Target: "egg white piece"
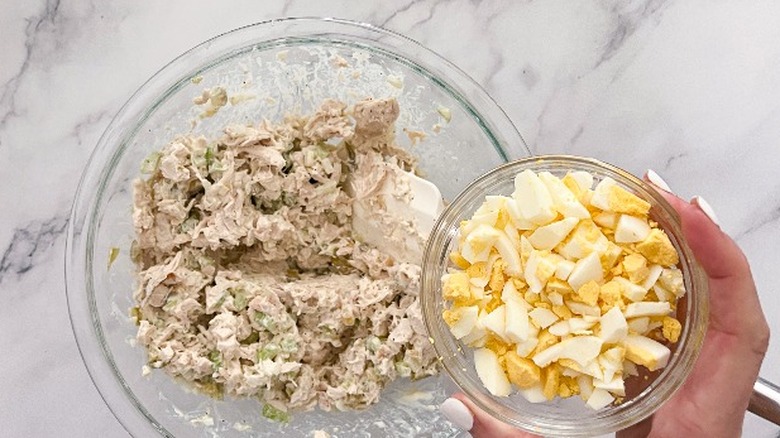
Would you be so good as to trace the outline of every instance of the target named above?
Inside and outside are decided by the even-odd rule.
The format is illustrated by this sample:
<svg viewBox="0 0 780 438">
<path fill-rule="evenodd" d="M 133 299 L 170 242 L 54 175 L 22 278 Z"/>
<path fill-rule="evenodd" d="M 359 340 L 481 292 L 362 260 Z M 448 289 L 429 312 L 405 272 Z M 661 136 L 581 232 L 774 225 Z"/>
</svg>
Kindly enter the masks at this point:
<svg viewBox="0 0 780 438">
<path fill-rule="evenodd" d="M 578 291 L 581 286 L 590 281 L 596 281 L 600 283 L 603 279 L 604 274 L 598 253 L 592 252 L 585 257 L 577 261 L 574 268 L 569 276 L 567 280 L 573 290 Z"/>
<path fill-rule="evenodd" d="M 578 188 L 583 192 L 590 189 L 593 185 L 594 180 L 593 175 L 588 172 L 584 171 L 576 171 L 568 173 L 577 184 Z"/>
<path fill-rule="evenodd" d="M 517 175 L 514 181 L 515 189 L 513 196 L 520 214 L 521 219 L 531 222 L 537 225 L 543 225 L 548 223 L 554 219 L 556 214 L 552 197 L 544 184 L 534 172 L 530 170 L 525 170 Z"/>
<path fill-rule="evenodd" d="M 476 324 L 478 318 L 479 310 L 478 306 L 466 306 L 460 308 L 460 318 L 450 328 L 452 335 L 457 339 L 461 339 L 470 333 Z"/>
<path fill-rule="evenodd" d="M 509 216 L 510 221 L 515 228 L 519 230 L 531 230 L 537 227 L 536 225 L 523 217 L 520 209 L 517 202 L 514 198 L 510 198 L 510 199 L 506 201 L 504 206 Z"/>
<path fill-rule="evenodd" d="M 460 339 L 463 343 L 469 346 L 474 348 L 478 348 L 483 347 L 487 337 L 487 331 L 484 327 L 481 322 L 487 314 L 484 310 L 480 310 L 476 321 L 470 333 Z"/>
<path fill-rule="evenodd" d="M 594 193 L 590 201 L 591 205 L 605 211 L 611 211 L 609 201 L 609 195 L 613 187 L 617 186 L 617 184 L 611 177 L 606 177 L 598 183 L 594 189 Z"/>
<path fill-rule="evenodd" d="M 615 395 L 621 396 L 625 396 L 625 388 L 624 379 L 619 375 L 614 375 L 611 380 L 606 381 L 597 379 L 594 379 L 593 383 L 595 388 L 602 389 L 607 391 Z"/>
<path fill-rule="evenodd" d="M 562 214 L 565 218 L 589 218 L 590 214 L 586 208 L 580 203 L 571 191 L 560 179 L 549 172 L 540 172 L 538 176 L 549 192 L 553 200 L 556 210 Z"/>
<path fill-rule="evenodd" d="M 619 216 L 617 213 L 609 212 L 601 212 L 594 215 L 593 218 L 594 223 L 602 227 L 610 229 L 615 229 L 617 225 Z"/>
<path fill-rule="evenodd" d="M 474 363 L 478 376 L 488 391 L 493 395 L 502 397 L 507 396 L 511 393 L 512 387 L 502 367 L 499 362 L 498 357 L 494 352 L 486 348 L 481 348 L 474 351 Z"/>
<path fill-rule="evenodd" d="M 613 347 L 599 355 L 598 360 L 599 366 L 601 367 L 603 374 L 602 381 L 610 381 L 616 373 L 622 372 L 623 366 L 623 360 L 625 351 L 620 347 Z"/>
<path fill-rule="evenodd" d="M 616 399 L 609 392 L 603 389 L 599 388 L 595 388 L 592 392 L 586 403 L 590 407 L 595 410 L 601 409 L 607 406 L 612 403 Z"/>
<path fill-rule="evenodd" d="M 573 360 L 584 367 L 592 363 L 599 354 L 603 343 L 598 337 L 592 336 L 573 336 L 551 346 L 535 355 L 532 359 L 538 367 L 544 367 L 555 361 L 562 359 L 569 359 Z"/>
<path fill-rule="evenodd" d="M 524 279 L 528 286 L 530 291 L 534 293 L 538 293 L 542 291 L 544 285 L 537 275 L 537 271 L 540 261 L 540 257 L 536 251 L 532 251 L 524 267 Z"/>
<path fill-rule="evenodd" d="M 619 307 L 615 306 L 601 316 L 600 324 L 599 337 L 606 344 L 616 343 L 622 341 L 628 333 L 628 325 L 625 317 Z"/>
<path fill-rule="evenodd" d="M 624 360 L 623 365 L 623 375 L 626 376 L 638 376 L 639 374 L 636 364 L 628 360 Z"/>
<path fill-rule="evenodd" d="M 495 243 L 495 247 L 505 263 L 505 272 L 512 276 L 519 276 L 522 272 L 522 268 L 520 255 L 508 237 L 502 232 L 497 230 L 500 234 Z"/>
<path fill-rule="evenodd" d="M 597 321 L 593 321 L 587 320 L 582 317 L 573 317 L 569 319 L 568 318 L 568 322 L 572 333 L 577 334 L 581 334 L 579 333 L 586 331 L 595 325 Z"/>
<path fill-rule="evenodd" d="M 555 277 L 563 281 L 566 281 L 573 270 L 575 266 L 575 263 L 569 260 L 564 260 L 559 262 L 556 268 Z"/>
<path fill-rule="evenodd" d="M 577 377 L 577 382 L 580 389 L 580 395 L 586 402 L 591 395 L 594 389 L 592 381 L 592 377 L 584 374 Z"/>
<path fill-rule="evenodd" d="M 560 306 L 564 304 L 563 296 L 560 293 L 556 292 L 551 292 L 547 294 L 547 298 L 553 306 Z"/>
<path fill-rule="evenodd" d="M 505 319 L 506 309 L 505 305 L 501 305 L 482 318 L 481 323 L 484 327 L 506 342 L 509 342 L 506 336 Z"/>
<path fill-rule="evenodd" d="M 641 286 L 634 283 L 622 277 L 616 277 L 612 280 L 617 282 L 621 285 L 622 289 L 622 295 L 634 302 L 640 301 L 644 299 L 648 291 Z"/>
<path fill-rule="evenodd" d="M 556 322 L 559 318 L 557 315 L 548 309 L 542 308 L 535 308 L 528 313 L 529 316 L 537 326 L 543 329 L 548 327 Z"/>
<path fill-rule="evenodd" d="M 654 265 L 649 266 L 647 276 L 640 286 L 644 289 L 647 290 L 651 289 L 656 283 L 660 276 L 663 271 L 663 267 L 657 264 L 652 264 Z M 662 299 L 664 298 L 658 297 Z"/>
<path fill-rule="evenodd" d="M 528 338 L 524 341 L 516 344 L 516 351 L 518 355 L 522 357 L 527 357 L 535 349 L 538 344 L 538 337 L 529 333 Z"/>
<path fill-rule="evenodd" d="M 601 315 L 601 311 L 599 307 L 590 305 L 583 303 L 575 301 L 565 301 L 566 306 L 574 313 L 577 314 L 582 315 L 584 319 L 588 317 L 592 317 L 597 318 Z"/>
<path fill-rule="evenodd" d="M 521 293 L 517 290 L 512 281 L 507 281 L 504 285 L 501 294 L 501 298 L 502 302 L 507 303 L 511 301 L 515 302 L 523 306 L 529 311 L 532 306 L 527 303 Z"/>
<path fill-rule="evenodd" d="M 649 317 L 640 317 L 638 318 L 633 318 L 628 321 L 628 327 L 630 331 L 639 334 L 644 334 L 648 332 L 649 324 Z"/>
<path fill-rule="evenodd" d="M 518 391 L 528 402 L 533 403 L 541 403 L 547 401 L 546 397 L 544 395 L 543 390 L 541 384 L 537 384 L 529 388 L 519 388 Z"/>
<path fill-rule="evenodd" d="M 599 364 L 597 360 L 594 360 L 587 364 L 583 371 L 586 375 L 587 374 L 595 379 L 599 379 L 603 380 L 604 376 L 603 371 Z"/>
<path fill-rule="evenodd" d="M 471 247 L 473 254 L 480 256 L 479 260 L 470 261 L 468 257 L 467 259 L 465 251 L 462 254 L 464 258 L 472 264 L 478 261 L 486 261 L 491 250 L 495 242 L 502 234 L 491 225 L 482 223 L 476 226 L 471 232 L 467 234 L 464 240 L 465 246 Z"/>
<path fill-rule="evenodd" d="M 623 345 L 626 350 L 626 358 L 637 364 L 643 365 L 651 371 L 654 371 L 667 365 L 671 353 L 668 347 L 654 340 L 644 336 L 638 335 L 629 335 L 623 340 Z"/>
<path fill-rule="evenodd" d="M 674 294 L 658 284 L 655 284 L 652 288 L 653 292 L 655 293 L 659 300 L 668 301 L 670 302 L 675 300 L 676 298 Z"/>
<path fill-rule="evenodd" d="M 548 331 L 552 334 L 556 336 L 562 337 L 568 335 L 571 331 L 568 321 L 563 321 L 559 321 L 549 326 Z"/>
<path fill-rule="evenodd" d="M 579 221 L 577 217 L 567 217 L 563 219 L 537 228 L 528 238 L 529 242 L 538 250 L 551 250 L 561 242 L 572 231 Z"/>
<path fill-rule="evenodd" d="M 649 302 L 636 302 L 628 304 L 624 312 L 625 318 L 631 318 L 647 316 L 662 316 L 667 315 L 671 312 L 671 307 L 670 303 L 665 301 L 659 302 Z"/>
<path fill-rule="evenodd" d="M 622 214 L 618 220 L 615 230 L 615 242 L 620 243 L 632 243 L 644 241 L 650 233 L 651 229 L 646 220 L 633 216 L 625 214 Z"/>
<path fill-rule="evenodd" d="M 473 298 L 477 300 L 482 300 L 484 297 L 485 291 L 484 286 L 476 286 L 472 284 L 470 288 L 470 291 Z"/>
<path fill-rule="evenodd" d="M 520 240 L 519 233 L 516 227 L 511 222 L 507 223 L 503 231 L 507 236 L 515 249 L 519 254 L 520 250 Z"/>
<path fill-rule="evenodd" d="M 564 348 L 558 359 L 568 358 L 573 360 L 582 366 L 586 366 L 594 361 L 599 354 L 603 344 L 602 340 L 595 336 L 573 336 L 562 341 L 558 344 L 564 344 Z"/>
<path fill-rule="evenodd" d="M 547 366 L 551 363 L 558 360 L 562 351 L 564 347 L 561 343 L 557 343 L 535 354 L 532 358 L 533 362 L 538 366 L 542 368 Z"/>
<path fill-rule="evenodd" d="M 527 309 L 517 301 L 511 300 L 505 303 L 505 336 L 510 342 L 519 343 L 528 339 L 529 333 L 529 317 Z"/>
</svg>

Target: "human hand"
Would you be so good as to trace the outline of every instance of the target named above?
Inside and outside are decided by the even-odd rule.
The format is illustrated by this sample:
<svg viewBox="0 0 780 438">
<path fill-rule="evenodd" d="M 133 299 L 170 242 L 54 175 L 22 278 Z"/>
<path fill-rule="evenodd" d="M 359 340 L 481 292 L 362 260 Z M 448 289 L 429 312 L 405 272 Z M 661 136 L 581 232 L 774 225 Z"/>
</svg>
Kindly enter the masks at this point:
<svg viewBox="0 0 780 438">
<path fill-rule="evenodd" d="M 698 437 L 731 437 L 740 436 L 745 413 L 763 359 L 768 348 L 769 329 L 762 310 L 747 260 L 735 242 L 719 228 L 716 217 L 710 206 L 700 197 L 694 197 L 689 204 L 673 194 L 666 183 L 655 172 L 649 171 L 646 179 L 660 189 L 661 193 L 680 215 L 683 233 L 696 258 L 708 276 L 710 299 L 710 319 L 700 355 L 691 374 L 679 391 L 650 418 L 617 434 L 620 438 L 638 436 L 665 437 L 679 436 Z M 477 438 L 498 437 L 526 438 L 535 436 L 516 429 L 492 417 L 477 407 L 462 394 L 458 393 L 442 405 L 442 411 L 451 421 Z"/>
</svg>

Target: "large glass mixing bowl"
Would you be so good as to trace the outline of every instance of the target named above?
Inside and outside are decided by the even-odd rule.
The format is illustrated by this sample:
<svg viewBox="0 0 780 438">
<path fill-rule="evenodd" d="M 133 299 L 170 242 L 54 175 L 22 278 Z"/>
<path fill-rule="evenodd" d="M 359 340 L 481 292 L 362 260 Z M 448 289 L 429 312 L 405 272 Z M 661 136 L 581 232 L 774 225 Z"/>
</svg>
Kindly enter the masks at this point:
<svg viewBox="0 0 780 438">
<path fill-rule="evenodd" d="M 362 412 L 312 412 L 296 414 L 290 424 L 276 424 L 261 416 L 261 403 L 254 400 L 215 400 L 191 391 L 160 370 L 142 377 L 145 351 L 134 343 L 136 328 L 127 311 L 134 305 L 135 269 L 129 255 L 133 238 L 131 182 L 140 175 L 138 167 L 146 156 L 183 132 L 215 138 L 228 122 L 256 122 L 262 117 L 278 121 L 287 113 L 308 113 L 325 98 L 338 98 L 350 103 L 368 96 L 378 98 L 397 97 L 401 108 L 396 140 L 420 158 L 420 168 L 426 178 L 438 185 L 445 198 L 451 198 L 478 176 L 508 160 L 528 155 L 528 149 L 509 119 L 481 87 L 456 67 L 429 50 L 403 36 L 368 25 L 332 19 L 301 18 L 268 21 L 223 34 L 188 51 L 159 71 L 132 96 L 106 129 L 88 163 L 75 198 L 67 237 L 66 268 L 68 305 L 74 334 L 91 379 L 115 416 L 132 435 L 201 436 L 309 436 L 318 429 L 336 436 L 450 436 L 456 433 L 439 415 L 436 407 L 444 400 L 449 379 L 444 375 L 417 381 L 399 380 L 386 390 L 380 403 Z M 222 87 L 235 98 L 211 117 L 201 118 L 204 108 L 192 104 L 205 88 Z M 407 131 L 424 131 L 425 138 L 415 146 Z M 109 268 L 109 256 L 116 256 Z"/>
</svg>

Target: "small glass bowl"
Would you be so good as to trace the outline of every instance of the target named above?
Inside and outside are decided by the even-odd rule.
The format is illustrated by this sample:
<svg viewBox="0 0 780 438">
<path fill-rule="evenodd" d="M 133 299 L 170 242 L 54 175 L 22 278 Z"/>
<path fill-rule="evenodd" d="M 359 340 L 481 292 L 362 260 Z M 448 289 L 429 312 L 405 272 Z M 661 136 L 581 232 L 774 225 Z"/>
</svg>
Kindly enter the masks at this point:
<svg viewBox="0 0 780 438">
<path fill-rule="evenodd" d="M 590 436 L 613 432 L 630 426 L 650 416 L 681 387 L 692 369 L 700 351 L 708 320 L 708 286 L 707 279 L 682 236 L 680 219 L 669 203 L 650 185 L 621 169 L 594 159 L 562 155 L 550 155 L 526 158 L 501 165 L 471 183 L 444 211 L 435 225 L 425 251 L 422 276 L 422 304 L 425 321 L 440 360 L 453 380 L 476 405 L 497 419 L 530 432 L 547 436 Z M 484 201 L 486 195 L 512 195 L 514 176 L 527 169 L 537 172 L 548 171 L 560 177 L 571 171 L 586 171 L 592 174 L 596 183 L 609 176 L 621 186 L 651 203 L 650 217 L 664 229 L 680 255 L 680 267 L 683 273 L 686 294 L 677 302 L 677 316 L 683 327 L 679 342 L 670 345 L 672 353 L 667 367 L 652 373 L 646 372 L 638 376 L 627 379 L 627 394 L 622 403 L 593 411 L 577 396 L 535 404 L 529 403 L 518 392 L 508 397 L 494 397 L 484 388 L 474 368 L 472 350 L 453 337 L 441 315 L 446 306 L 441 291 L 441 277 L 451 265 L 449 255 L 457 247 L 459 223 L 467 220 Z"/>
</svg>

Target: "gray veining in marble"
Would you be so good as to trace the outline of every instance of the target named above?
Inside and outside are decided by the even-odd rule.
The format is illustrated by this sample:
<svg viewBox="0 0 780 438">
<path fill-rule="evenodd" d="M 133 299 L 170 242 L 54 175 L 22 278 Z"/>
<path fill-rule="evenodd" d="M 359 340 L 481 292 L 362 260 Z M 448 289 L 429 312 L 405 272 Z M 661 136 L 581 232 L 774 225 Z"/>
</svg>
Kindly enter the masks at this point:
<svg viewBox="0 0 780 438">
<path fill-rule="evenodd" d="M 63 275 L 64 232 L 74 191 L 89 154 L 114 113 L 144 80 L 180 53 L 206 39 L 242 25 L 280 16 L 335 16 L 381 25 L 417 40 L 451 60 L 479 82 L 507 112 L 536 153 L 565 152 L 598 157 L 641 174 L 647 167 L 657 170 L 681 196 L 703 195 L 716 209 L 724 229 L 736 239 L 750 258 L 765 310 L 774 333 L 780 333 L 780 296 L 777 292 L 777 255 L 780 237 L 780 3 L 768 1 L 576 1 L 444 0 L 360 1 L 235 1 L 231 3 L 177 0 L 164 2 L 115 1 L 1 0 L 0 23 L 0 228 L 0 389 L 1 436 L 127 436 L 96 392 L 81 362 L 68 322 Z M 761 374 L 780 383 L 780 337 L 774 337 Z M 744 436 L 759 437 L 778 436 L 778 429 L 748 414 Z"/>
</svg>

